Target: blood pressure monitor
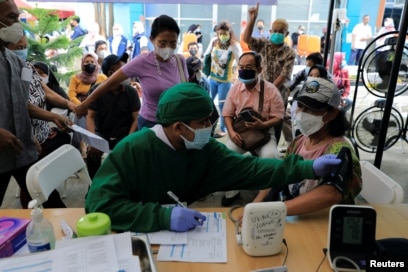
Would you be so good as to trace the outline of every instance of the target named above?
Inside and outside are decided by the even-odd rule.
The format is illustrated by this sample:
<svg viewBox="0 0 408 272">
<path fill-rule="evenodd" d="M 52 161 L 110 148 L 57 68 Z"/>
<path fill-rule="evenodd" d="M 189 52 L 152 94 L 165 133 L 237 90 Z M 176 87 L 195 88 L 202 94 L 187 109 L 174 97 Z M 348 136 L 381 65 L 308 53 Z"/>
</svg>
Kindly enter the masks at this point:
<svg viewBox="0 0 408 272">
<path fill-rule="evenodd" d="M 365 270 L 366 264 L 366 256 L 375 256 L 376 250 L 375 234 L 376 228 L 376 213 L 374 209 L 368 206 L 346 205 L 335 205 L 330 209 L 328 244 L 328 257 L 331 267 L 334 268 L 333 261 L 336 257 L 345 257 L 352 260 L 358 265 L 360 269 Z M 341 258 L 336 263 L 336 267 L 344 271 L 356 271 L 353 265 L 349 262 Z"/>
<path fill-rule="evenodd" d="M 249 256 L 266 256 L 275 255 L 280 253 L 283 239 L 284 226 L 286 221 L 286 216 L 287 210 L 286 206 L 283 202 L 278 201 L 274 202 L 270 202 L 250 203 L 245 206 L 242 225 L 242 243 L 243 249 Z"/>
</svg>

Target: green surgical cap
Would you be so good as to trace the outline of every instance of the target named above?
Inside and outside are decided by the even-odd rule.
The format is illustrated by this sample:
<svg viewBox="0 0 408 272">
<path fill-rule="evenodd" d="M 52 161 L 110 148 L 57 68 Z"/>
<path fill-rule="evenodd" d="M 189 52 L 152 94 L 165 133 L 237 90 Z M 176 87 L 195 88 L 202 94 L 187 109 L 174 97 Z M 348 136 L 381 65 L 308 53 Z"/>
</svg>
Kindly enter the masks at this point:
<svg viewBox="0 0 408 272">
<path fill-rule="evenodd" d="M 178 121 L 187 122 L 203 118 L 209 116 L 213 110 L 213 105 L 212 100 L 205 90 L 199 85 L 195 83 L 180 83 L 165 91 L 161 94 L 158 105 L 158 109 L 156 115 L 158 123 L 163 124 L 171 124 Z"/>
</svg>

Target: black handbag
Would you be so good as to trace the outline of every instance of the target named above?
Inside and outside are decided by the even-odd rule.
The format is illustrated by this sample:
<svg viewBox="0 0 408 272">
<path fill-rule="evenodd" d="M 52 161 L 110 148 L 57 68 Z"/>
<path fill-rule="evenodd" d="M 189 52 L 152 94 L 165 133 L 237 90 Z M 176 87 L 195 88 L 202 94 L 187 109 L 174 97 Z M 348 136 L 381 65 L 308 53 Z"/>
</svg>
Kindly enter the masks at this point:
<svg viewBox="0 0 408 272">
<path fill-rule="evenodd" d="M 264 93 L 264 82 L 262 79 L 260 83 L 261 91 L 260 89 L 259 106 L 258 111 L 256 111 L 251 108 L 246 108 L 242 109 L 240 113 L 233 121 L 233 129 L 238 133 L 239 133 L 243 140 L 243 144 L 241 148 L 247 151 L 252 151 L 266 144 L 270 140 L 271 136 L 268 129 L 256 130 L 258 129 L 249 129 L 245 124 L 245 118 L 240 114 L 244 111 L 249 111 L 251 115 L 259 119 L 264 120 L 264 119 L 260 113 L 261 113 L 263 109 Z"/>
</svg>

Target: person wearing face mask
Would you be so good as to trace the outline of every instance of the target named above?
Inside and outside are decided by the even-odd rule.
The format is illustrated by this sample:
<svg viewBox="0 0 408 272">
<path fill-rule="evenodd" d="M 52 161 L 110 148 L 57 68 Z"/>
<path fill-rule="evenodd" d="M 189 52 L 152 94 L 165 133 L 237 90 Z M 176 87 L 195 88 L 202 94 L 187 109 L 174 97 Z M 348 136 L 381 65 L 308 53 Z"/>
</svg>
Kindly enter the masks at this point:
<svg viewBox="0 0 408 272">
<path fill-rule="evenodd" d="M 81 48 L 83 48 L 83 53 L 93 53 L 95 50 L 95 45 L 96 41 L 102 40 L 106 40 L 106 37 L 102 36 L 100 33 L 100 27 L 98 23 L 94 22 L 89 25 L 87 34 L 84 37 L 81 42 L 79 46 Z"/>
<path fill-rule="evenodd" d="M 217 37 L 211 41 L 204 55 L 211 54 L 211 71 L 209 77 L 211 96 L 214 100 L 217 95 L 218 99 L 218 107 L 220 112 L 222 112 L 225 100 L 234 80 L 237 78 L 237 74 L 234 70 L 234 63 L 238 63 L 240 55 L 242 54 L 242 49 L 233 32 L 232 27 L 230 24 L 224 21 L 219 23 L 216 28 L 217 33 Z M 220 122 L 220 131 L 215 134 L 215 138 L 224 137 L 227 133 L 224 119 L 221 115 Z"/>
<path fill-rule="evenodd" d="M 256 38 L 260 38 L 263 37 L 268 39 L 269 38 L 269 34 L 268 31 L 265 31 L 264 26 L 265 24 L 263 19 L 258 19 L 256 22 L 256 29 L 253 31 L 252 36 L 252 37 Z"/>
<path fill-rule="evenodd" d="M 262 57 L 262 68 L 263 66 L 262 76 L 265 80 L 271 82 L 279 89 L 284 101 L 285 109 L 288 102 L 290 91 L 287 85 L 292 75 L 296 54 L 291 47 L 284 42 L 285 37 L 288 35 L 288 24 L 286 20 L 281 18 L 277 19 L 272 23 L 272 27 L 269 39 L 263 38 L 253 38 L 251 35 L 258 15 L 259 3 L 257 3 L 256 7 L 251 7 L 248 11 L 249 17 L 248 24 L 244 32 L 243 37 L 244 41 L 249 45 L 250 49 L 259 53 Z M 288 145 L 292 140 L 291 134 L 290 114 L 289 112 L 285 112 L 284 124 L 283 125 L 285 140 Z M 277 130 L 278 143 L 282 128 L 280 126 Z"/>
<path fill-rule="evenodd" d="M 292 47 L 295 52 L 297 52 L 297 48 L 299 36 L 304 34 L 304 26 L 300 25 L 299 24 L 297 31 L 298 32 L 293 32 L 291 35 Z M 301 64 L 300 60 L 300 56 L 297 56 L 297 64 Z"/>
<path fill-rule="evenodd" d="M 349 97 L 351 84 L 350 83 L 349 72 L 346 63 L 345 58 L 345 54 L 342 52 L 335 52 L 334 56 L 333 69 L 333 80 L 335 83 L 341 94 L 341 100 L 340 109 L 345 112 L 352 108 L 353 101 Z"/>
<path fill-rule="evenodd" d="M 326 154 L 337 154 L 344 146 L 350 148 L 352 156 L 352 167 L 351 172 L 343 176 L 344 182 L 334 177 L 328 177 L 321 179 L 301 179 L 299 183 L 281 187 L 273 187 L 264 201 L 284 201 L 287 207 L 287 215 L 297 215 L 314 212 L 330 207 L 335 204 L 355 204 L 354 200 L 361 190 L 362 186 L 361 171 L 360 164 L 354 150 L 345 137 L 345 132 L 350 128 L 343 112 L 339 110 L 340 100 L 340 93 L 334 83 L 322 78 L 309 77 L 295 99 L 298 104 L 295 117 L 297 125 L 302 134 L 295 138 L 293 142 L 288 149 L 286 155 L 297 154 L 307 159 L 313 159 Z"/>
<path fill-rule="evenodd" d="M 118 56 L 122 56 L 125 53 L 128 46 L 128 42 L 127 38 L 123 35 L 123 27 L 119 24 L 114 24 L 112 28 L 112 33 L 113 35 L 108 38 L 109 47 L 109 51 L 113 54 Z"/>
<path fill-rule="evenodd" d="M 31 165 L 37 161 L 40 149 L 36 141 L 33 136 L 31 122 L 32 118 L 47 118 L 52 121 L 52 115 L 28 102 L 30 86 L 32 79 L 25 62 L 12 51 L 7 48 L 6 45 L 19 43 L 23 35 L 23 28 L 18 18 L 20 13 L 14 1 L 0 1 L 0 78 L 3 86 L 0 89 L 0 106 L 1 110 L 0 119 L 0 204 L 1 204 L 8 187 L 11 177 L 14 177 L 20 188 L 20 192 L 27 197 L 24 199 L 20 197 L 20 203 L 23 208 L 27 208 L 28 201 L 31 199 L 26 185 L 26 174 Z"/>
<path fill-rule="evenodd" d="M 188 51 L 191 57 L 193 57 L 198 58 L 199 54 L 198 53 L 198 44 L 195 42 L 190 42 L 188 45 Z"/>
<path fill-rule="evenodd" d="M 107 77 L 103 74 L 99 74 L 99 66 L 97 62 L 96 56 L 92 53 L 87 53 L 82 57 L 81 62 L 81 71 L 77 74 L 72 76 L 70 82 L 68 89 L 68 95 L 70 99 L 75 105 L 79 105 L 82 101 L 86 99 L 89 93 L 90 88 L 94 85 L 105 81 Z M 74 145 L 79 147 L 83 157 L 85 158 L 87 153 L 87 148 L 85 143 L 80 140 L 80 135 L 74 132 L 73 143 Z M 82 128 L 86 128 L 86 122 L 85 118 L 76 118 L 75 123 Z"/>
<path fill-rule="evenodd" d="M 33 106 L 33 110 L 37 113 L 34 117 L 30 111 L 32 132 L 38 145 L 38 159 L 42 159 L 59 147 L 65 144 L 69 144 L 71 139 L 69 134 L 65 131 L 67 125 L 72 125 L 72 123 L 67 117 L 46 110 L 46 100 L 60 107 L 74 110 L 74 106 L 72 102 L 63 98 L 49 88 L 44 82 L 41 77 L 37 72 L 35 68 L 30 62 L 26 62 L 25 67 L 25 75 L 30 82 L 28 102 Z M 26 36 L 22 36 L 18 42 L 14 43 L 7 43 L 7 48 L 13 51 L 24 62 L 27 56 L 26 50 L 28 45 Z M 48 208 L 64 208 L 65 206 L 56 190 L 54 190 L 44 205 Z M 28 202 L 31 198 L 25 190 L 20 190 L 20 199 L 24 208 L 26 208 Z M 50 127 L 49 122 L 51 121 L 55 123 L 56 127 Z"/>
<path fill-rule="evenodd" d="M 137 78 L 142 88 L 142 104 L 138 119 L 138 129 L 145 127 L 152 127 L 157 123 L 156 116 L 157 106 L 160 95 L 167 89 L 176 84 L 188 80 L 188 72 L 184 56 L 179 54 L 175 54 L 180 30 L 176 21 L 171 17 L 166 15 L 162 15 L 153 20 L 150 39 L 153 44 L 155 49 L 148 53 L 139 55 L 115 72 L 104 84 L 100 84 L 91 95 L 76 108 L 77 115 L 81 116 L 85 115 L 90 104 L 119 83 L 129 78 Z"/>
<path fill-rule="evenodd" d="M 73 40 L 79 37 L 83 36 L 87 34 L 87 31 L 83 29 L 82 28 L 80 25 L 80 17 L 78 16 L 73 16 L 70 22 L 70 26 L 73 31 L 70 37 L 71 39 L 72 40 Z"/>
<path fill-rule="evenodd" d="M 50 89 L 65 99 L 69 101 L 70 100 L 66 92 L 60 85 L 54 74 L 51 70 L 48 64 L 45 63 L 40 61 L 36 61 L 33 65 L 35 69 L 39 75 L 43 83 L 47 85 Z M 58 107 L 58 105 L 56 104 L 51 103 L 50 101 L 46 101 L 46 108 L 49 112 L 52 108 Z"/>
<path fill-rule="evenodd" d="M 132 59 L 136 57 L 138 55 L 142 53 L 142 48 L 147 47 L 148 47 L 149 43 L 148 39 L 146 36 L 145 29 L 143 23 L 140 21 L 136 21 L 133 25 L 133 42 L 131 46 L 128 49 L 130 53 Z"/>
<path fill-rule="evenodd" d="M 306 57 L 306 66 L 305 68 L 294 75 L 293 74 L 293 78 L 288 87 L 291 92 L 295 90 L 295 88 L 299 86 L 300 83 L 305 81 L 307 78 L 311 67 L 315 65 L 323 65 L 323 58 L 321 53 L 319 52 L 315 52 L 310 54 Z"/>
<path fill-rule="evenodd" d="M 258 112 L 260 95 L 261 83 L 259 76 L 262 72 L 261 57 L 257 52 L 249 51 L 242 54 L 239 59 L 238 68 L 238 77 L 239 81 L 232 86 L 228 94 L 222 113 L 224 117 L 229 137 L 226 143 L 228 148 L 242 154 L 248 152 L 242 148 L 244 143 L 241 135 L 234 130 L 233 121 L 244 108 L 250 108 Z M 253 153 L 262 158 L 279 158 L 280 155 L 277 149 L 277 143 L 274 130 L 277 125 L 282 123 L 284 114 L 284 106 L 283 101 L 278 89 L 270 82 L 264 81 L 264 88 L 263 98 L 264 100 L 262 112 L 259 112 L 264 119 L 262 120 L 255 117 L 253 122 L 247 122 L 246 124 L 249 129 L 260 130 L 268 129 L 271 136 L 270 140 L 262 146 L 254 150 Z M 239 198 L 239 191 L 227 191 L 222 199 L 221 206 L 230 206 L 235 200 Z M 262 199 L 263 192 L 261 191 L 258 196 Z"/>
<path fill-rule="evenodd" d="M 172 191 L 180 200 L 189 204 L 213 192 L 235 189 L 257 189 L 286 184 L 293 180 L 299 180 L 305 178 L 314 178 L 331 174 L 334 167 L 341 162 L 332 155 L 327 155 L 313 161 L 304 161 L 300 156 L 294 155 L 288 156 L 284 161 L 275 159 L 244 156 L 227 148 L 224 144 L 210 137 L 211 127 L 210 117 L 213 110 L 212 98 L 197 83 L 179 83 L 162 93 L 158 102 L 157 117 L 158 124 L 151 128 L 144 128 L 124 138 L 109 154 L 95 176 L 86 198 L 85 205 L 85 213 L 102 212 L 108 214 L 111 220 L 112 230 L 122 231 L 150 232 L 164 230 L 184 232 L 203 224 L 205 216 L 195 210 L 183 207 L 164 207 L 163 204 L 175 204 L 166 192 Z"/>
<path fill-rule="evenodd" d="M 187 33 L 191 33 L 195 34 L 195 35 L 197 39 L 198 52 L 197 56 L 201 58 L 202 57 L 203 49 L 202 40 L 203 36 L 202 34 L 201 25 L 199 24 L 192 24 L 187 31 Z"/>
<path fill-rule="evenodd" d="M 98 135 L 108 141 L 110 151 L 114 148 L 118 142 L 128 135 L 137 130 L 137 118 L 139 109 L 141 104 L 137 93 L 134 87 L 130 86 L 128 82 L 126 81 L 117 85 L 108 92 L 90 105 L 86 119 L 87 127 L 89 131 Z M 129 54 L 125 53 L 120 57 L 113 54 L 108 56 L 103 60 L 102 67 L 102 71 L 108 78 L 117 70 L 127 63 Z M 102 152 L 93 148 L 89 148 L 87 156 L 87 166 L 90 177 L 93 178 L 101 163 Z M 98 85 L 93 85 L 89 92 L 90 94 L 96 89 Z"/>
<path fill-rule="evenodd" d="M 108 50 L 107 42 L 103 40 L 99 40 L 95 42 L 95 48 L 94 52 L 98 57 L 98 61 L 99 67 L 101 67 L 103 59 L 109 55 L 110 55 L 110 52 Z M 101 69 L 100 70 L 101 72 Z"/>
<path fill-rule="evenodd" d="M 324 66 L 319 64 L 317 64 L 310 67 L 309 66 L 307 77 L 317 77 L 325 79 L 331 81 L 329 82 L 333 82 L 332 78 Z M 296 117 L 297 106 L 298 102 L 294 99 L 293 99 L 290 108 L 292 124 L 291 128 L 292 132 L 292 137 L 298 136 L 301 133 L 297 126 Z M 297 97 L 299 93 L 300 89 L 294 93 L 293 98 Z"/>
<path fill-rule="evenodd" d="M 395 52 L 390 50 L 392 45 L 385 45 L 385 40 L 398 34 L 392 34 L 386 35 L 376 40 L 376 47 L 375 52 L 376 60 L 375 65 L 376 63 L 376 70 L 378 74 L 382 81 L 374 87 L 383 91 L 384 90 L 388 89 L 391 72 L 393 61 L 393 56 Z M 393 18 L 385 18 L 383 26 L 379 31 L 377 37 L 386 33 L 396 31 Z"/>
<path fill-rule="evenodd" d="M 82 57 L 81 62 L 81 71 L 77 74 L 72 76 L 70 82 L 68 89 L 68 95 L 70 99 L 75 105 L 80 105 L 81 101 L 85 100 L 88 94 L 90 87 L 94 85 L 103 82 L 107 77 L 103 74 L 99 74 L 99 68 L 97 64 L 97 60 L 93 53 L 87 53 Z"/>
<path fill-rule="evenodd" d="M 256 7 L 252 7 L 248 9 L 249 16 L 249 20 L 243 36 L 245 42 L 249 45 L 250 49 L 261 54 L 263 62 L 262 63 L 263 70 L 262 75 L 264 79 L 272 83 L 279 89 L 284 100 L 286 103 L 289 92 L 286 84 L 291 77 L 296 54 L 289 46 L 284 43 L 284 39 L 288 34 L 288 22 L 284 19 L 276 19 L 272 24 L 272 28 L 270 31 L 270 35 L 269 39 L 263 38 L 255 38 L 251 37 L 255 22 L 258 15 L 259 2 Z"/>
</svg>

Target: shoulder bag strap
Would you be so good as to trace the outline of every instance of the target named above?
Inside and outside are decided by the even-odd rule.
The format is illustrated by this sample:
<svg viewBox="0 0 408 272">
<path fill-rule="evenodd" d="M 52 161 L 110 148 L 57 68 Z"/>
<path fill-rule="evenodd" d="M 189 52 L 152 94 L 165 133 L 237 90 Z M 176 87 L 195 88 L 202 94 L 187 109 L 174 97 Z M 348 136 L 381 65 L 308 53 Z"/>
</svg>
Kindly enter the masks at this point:
<svg viewBox="0 0 408 272">
<path fill-rule="evenodd" d="M 180 58 L 181 57 L 177 54 L 175 54 L 176 59 L 178 66 L 178 68 L 180 75 L 181 82 L 187 82 L 187 80 L 186 80 L 184 71 Z"/>
<path fill-rule="evenodd" d="M 264 94 L 264 81 L 265 80 L 261 79 L 260 84 L 260 90 L 259 101 L 258 110 L 260 114 L 263 110 Z"/>
</svg>

